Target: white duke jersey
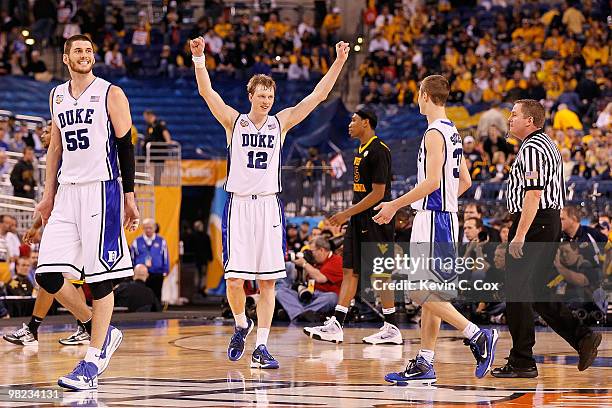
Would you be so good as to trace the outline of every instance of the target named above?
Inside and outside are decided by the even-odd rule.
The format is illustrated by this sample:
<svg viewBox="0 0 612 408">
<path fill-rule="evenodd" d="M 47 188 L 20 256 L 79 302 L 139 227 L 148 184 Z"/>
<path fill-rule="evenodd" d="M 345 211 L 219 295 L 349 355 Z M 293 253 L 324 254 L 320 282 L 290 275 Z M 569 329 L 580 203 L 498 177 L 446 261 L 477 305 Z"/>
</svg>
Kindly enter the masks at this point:
<svg viewBox="0 0 612 408">
<path fill-rule="evenodd" d="M 234 123 L 230 143 L 228 147 L 227 175 L 225 186 L 226 191 L 240 195 L 265 195 L 279 193 L 281 189 L 281 151 L 282 147 L 280 123 L 276 116 L 268 116 L 263 126 L 259 129 L 252 123 L 247 114 L 240 114 Z"/>
<path fill-rule="evenodd" d="M 454 124 L 449 119 L 438 119 L 429 125 L 425 133 L 426 135 L 432 128 L 437 135 L 438 131 L 442 135 L 444 143 L 444 159 L 441 179 L 439 187 L 433 192 L 424 198 L 416 201 L 412 204 L 412 208 L 416 210 L 430 210 L 435 211 L 458 212 L 458 206 L 459 170 L 463 156 L 462 143 L 461 138 Z M 417 173 L 417 184 L 425 181 L 427 168 L 426 157 L 425 138 L 423 137 L 418 154 Z"/>
<path fill-rule="evenodd" d="M 119 170 L 114 128 L 110 120 L 107 107 L 108 92 L 111 85 L 108 81 L 96 77 L 86 90 L 75 100 L 70 92 L 69 81 L 59 85 L 51 91 L 51 111 L 53 120 L 60 131 L 63 149 L 61 162 L 58 172 L 58 184 L 77 184 L 111 180 L 118 178 Z"/>
</svg>

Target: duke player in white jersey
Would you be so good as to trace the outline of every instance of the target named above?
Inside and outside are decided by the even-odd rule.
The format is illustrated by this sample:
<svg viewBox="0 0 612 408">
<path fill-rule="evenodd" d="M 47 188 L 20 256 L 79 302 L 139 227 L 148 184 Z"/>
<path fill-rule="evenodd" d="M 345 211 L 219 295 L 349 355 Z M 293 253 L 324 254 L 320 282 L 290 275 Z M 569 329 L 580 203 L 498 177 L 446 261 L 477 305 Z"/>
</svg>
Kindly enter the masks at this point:
<svg viewBox="0 0 612 408">
<path fill-rule="evenodd" d="M 471 186 L 471 179 L 463 156 L 461 139 L 455 126 L 446 116 L 445 106 L 450 90 L 449 84 L 445 77 L 438 75 L 425 77 L 421 84 L 418 97 L 420 113 L 427 116 L 428 126 L 420 147 L 418 161 L 418 182 L 414 189 L 393 201 L 382 203 L 374 209 L 381 210 L 373 219 L 380 224 L 388 223 L 400 208 L 410 205 L 417 211 L 413 224 L 410 249 L 410 255 L 413 260 L 424 254 L 434 259 L 456 258 L 455 245 L 458 239 L 457 214 L 457 198 Z M 469 321 L 448 302 L 448 292 L 424 290 L 411 291 L 411 298 L 422 305 L 421 330 L 421 348 L 416 356 L 402 372 L 386 374 L 385 381 L 397 384 L 430 384 L 436 382 L 436 375 L 433 366 L 434 350 L 442 319 L 462 332 L 478 363 L 474 374 L 479 378 L 484 377 L 491 367 L 498 335 L 497 330 L 481 329 Z M 458 280 L 455 269 L 443 269 L 439 263 L 434 262 L 416 270 L 411 279 L 419 288 L 431 286 L 421 286 L 420 282 L 446 284 Z"/>
<path fill-rule="evenodd" d="M 285 109 L 273 116 L 268 115 L 274 102 L 276 88 L 272 78 L 265 75 L 256 75 L 250 79 L 247 88 L 251 108 L 248 114 L 242 114 L 226 104 L 217 92 L 213 90 L 205 65 L 203 52 L 205 45 L 202 36 L 190 41 L 199 92 L 215 117 L 225 127 L 228 150 L 228 173 L 225 188 L 229 194 L 223 221 L 223 256 L 228 299 L 236 324 L 228 349 L 228 358 L 232 361 L 238 361 L 244 353 L 245 340 L 255 324 L 245 316 L 245 303 L 244 280 L 257 280 L 260 294 L 257 306 L 258 325 L 256 347 L 251 359 L 251 368 L 279 368 L 278 362 L 269 354 L 266 345 L 274 310 L 275 298 L 275 279 L 286 277 L 284 257 L 285 253 L 284 219 L 282 207 L 278 195 L 281 190 L 281 149 L 286 133 L 302 121 L 327 97 L 338 77 L 349 53 L 349 45 L 341 41 L 336 46 L 336 59 L 327 73 L 316 86 L 313 92 L 293 107 Z"/>
<path fill-rule="evenodd" d="M 72 275 L 78 280 L 83 273 L 92 293 L 93 301 L 91 342 L 85 357 L 70 374 L 59 378 L 58 385 L 75 390 L 97 389 L 98 376 L 108 367 L 111 356 L 122 341 L 122 333 L 110 325 L 114 302 L 111 280 L 134 275 L 123 227 L 133 230 L 137 228 L 139 216 L 134 197 L 134 153 L 130 138 L 131 120 L 128 101 L 121 89 L 93 75 L 92 70 L 94 59 L 93 44 L 87 36 L 77 35 L 68 39 L 64 47 L 63 62 L 68 68 L 71 80 L 56 87 L 51 91 L 49 101 L 52 119 L 51 138 L 47 156 L 46 181 L 43 197 L 37 208 L 46 226 L 41 240 L 36 279 L 38 284 L 83 322 L 87 320 L 89 312 L 74 286 L 63 275 Z"/>
</svg>

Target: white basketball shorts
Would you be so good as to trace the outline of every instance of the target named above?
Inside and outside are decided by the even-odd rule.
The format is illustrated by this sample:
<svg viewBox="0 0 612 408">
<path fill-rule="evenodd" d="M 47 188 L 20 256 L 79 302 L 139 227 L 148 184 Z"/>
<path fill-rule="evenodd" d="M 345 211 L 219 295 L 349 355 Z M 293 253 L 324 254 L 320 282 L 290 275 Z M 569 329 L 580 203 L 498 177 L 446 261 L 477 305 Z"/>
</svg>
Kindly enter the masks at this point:
<svg viewBox="0 0 612 408">
<path fill-rule="evenodd" d="M 222 223 L 223 259 L 225 278 L 236 278 L 248 280 L 268 280 L 286 278 L 285 259 L 286 244 L 285 229 L 285 223 L 282 205 L 277 195 L 256 195 L 240 196 L 230 192 L 225 205 Z"/>
<path fill-rule="evenodd" d="M 123 195 L 121 186 L 118 180 L 81 184 L 65 184 L 59 185 L 51 215 L 43 233 L 40 245 L 37 273 L 61 272 L 80 280 L 83 270 L 86 283 L 92 283 L 131 276 L 133 275 L 133 267 L 123 227 Z"/>
<path fill-rule="evenodd" d="M 413 223 L 410 244 L 410 256 L 414 267 L 410 280 L 423 281 L 450 282 L 458 278 L 454 266 L 457 255 L 458 225 L 457 213 L 440 211 L 423 210 L 416 213 Z"/>
</svg>

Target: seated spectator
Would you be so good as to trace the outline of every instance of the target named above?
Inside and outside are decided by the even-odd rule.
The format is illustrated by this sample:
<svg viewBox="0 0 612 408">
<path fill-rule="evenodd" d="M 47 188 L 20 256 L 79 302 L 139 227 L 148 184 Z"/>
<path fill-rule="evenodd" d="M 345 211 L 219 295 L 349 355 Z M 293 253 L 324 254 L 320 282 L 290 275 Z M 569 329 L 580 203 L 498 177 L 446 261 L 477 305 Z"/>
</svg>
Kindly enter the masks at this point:
<svg viewBox="0 0 612 408">
<path fill-rule="evenodd" d="M 378 51 L 383 51 L 388 52 L 390 48 L 390 45 L 386 38 L 384 38 L 382 31 L 378 30 L 374 32 L 374 36 L 370 43 L 368 50 L 369 53 L 375 53 Z"/>
<path fill-rule="evenodd" d="M 168 250 L 166 240 L 155 232 L 156 225 L 154 219 L 145 219 L 143 222 L 143 234 L 135 239 L 130 248 L 134 265 L 142 264 L 146 266 L 149 276 L 146 282 L 148 287 L 152 289 L 158 300 L 161 300 L 162 285 L 165 277 L 169 272 L 169 263 Z"/>
<path fill-rule="evenodd" d="M 465 158 L 469 160 L 469 163 L 471 163 L 471 167 L 469 168 L 471 176 L 473 180 L 483 180 L 487 178 L 486 169 L 487 171 L 486 163 L 479 151 L 475 150 L 475 138 L 469 135 L 463 138 L 463 153 Z"/>
<path fill-rule="evenodd" d="M 214 57 L 221 53 L 223 45 L 223 39 L 211 28 L 204 36 L 206 47 Z"/>
<path fill-rule="evenodd" d="M 298 253 L 301 249 L 305 242 L 300 239 L 298 232 L 298 228 L 296 224 L 290 223 L 286 226 L 286 237 L 287 243 L 286 247 L 288 252 Z"/>
<path fill-rule="evenodd" d="M 0 259 L 6 260 L 10 263 L 15 262 L 20 255 L 20 240 L 14 231 L 16 231 L 16 220 L 12 216 L 6 215 L 0 215 L 0 250 L 3 254 Z"/>
<path fill-rule="evenodd" d="M 572 175 L 575 164 L 576 164 L 572 159 L 571 155 L 571 151 L 567 148 L 563 148 L 562 150 L 561 148 L 561 154 L 563 162 L 563 172 L 564 176 L 566 179 L 570 177 Z"/>
<path fill-rule="evenodd" d="M 279 20 L 278 13 L 274 12 L 270 14 L 270 19 L 265 23 L 264 28 L 264 32 L 267 38 L 273 39 L 276 38 L 280 38 L 284 36 L 286 29 L 287 31 L 287 26 Z"/>
<path fill-rule="evenodd" d="M 397 97 L 391 84 L 387 82 L 385 82 L 382 86 L 382 91 L 379 98 L 379 102 L 384 105 L 398 104 L 397 103 Z"/>
<path fill-rule="evenodd" d="M 30 279 L 29 273 L 30 269 L 30 261 L 29 257 L 19 257 L 15 264 L 15 276 L 9 283 L 7 287 L 8 296 L 32 296 L 34 288 L 34 286 Z"/>
<path fill-rule="evenodd" d="M 361 93 L 361 103 L 368 104 L 376 104 L 380 102 L 380 94 L 378 90 L 378 83 L 375 81 L 369 81 L 367 88 L 363 89 Z"/>
<path fill-rule="evenodd" d="M 488 263 L 481 263 L 473 262 L 474 268 L 469 271 L 471 275 L 471 280 L 484 279 L 487 270 L 493 262 L 492 261 L 493 257 L 489 255 L 487 250 L 488 238 L 483 230 L 483 224 L 481 219 L 475 218 L 465 218 L 463 225 L 464 239 L 468 242 L 464 249 L 463 258 L 478 259 L 484 259 Z"/>
<path fill-rule="evenodd" d="M 12 140 L 9 142 L 9 146 L 8 150 L 14 152 L 21 152 L 27 147 L 26 143 L 24 139 L 27 133 L 27 129 L 23 126 L 19 126 L 14 129 Z"/>
<path fill-rule="evenodd" d="M 601 263 L 601 258 L 603 245 L 607 242 L 608 237 L 597 230 L 588 226 L 580 224 L 581 215 L 579 208 L 572 206 L 566 206 L 561 211 L 562 241 L 575 242 L 581 244 L 579 247 L 583 258 L 596 265 Z"/>
<path fill-rule="evenodd" d="M 35 50 L 31 52 L 30 60 L 24 70 L 24 74 L 27 75 L 33 76 L 35 80 L 43 82 L 49 82 L 52 78 L 52 74 L 48 71 L 45 63 L 40 58 L 40 51 Z"/>
<path fill-rule="evenodd" d="M 150 34 L 151 28 L 147 14 L 147 11 L 141 10 L 138 14 L 138 22 L 132 36 L 132 45 L 139 46 L 145 46 L 150 44 Z"/>
<path fill-rule="evenodd" d="M 495 152 L 500 151 L 507 155 L 512 151 L 511 147 L 506 141 L 502 134 L 500 129 L 493 123 L 489 128 L 487 132 L 487 137 L 483 143 L 483 150 L 489 157 L 493 157 Z"/>
<path fill-rule="evenodd" d="M 34 199 L 35 197 L 35 188 L 37 184 L 34 175 L 34 168 L 33 164 L 34 158 L 34 150 L 30 147 L 25 147 L 23 151 L 23 157 L 15 165 L 11 173 L 10 179 L 14 189 L 14 195 L 18 197 Z"/>
<path fill-rule="evenodd" d="M 170 78 L 174 78 L 176 66 L 176 59 L 173 55 L 171 51 L 171 47 L 168 45 L 164 45 L 161 52 L 159 62 L 158 75 L 163 76 Z"/>
<path fill-rule="evenodd" d="M 507 119 L 504 115 L 499 108 L 499 102 L 493 102 L 490 109 L 484 112 L 480 117 L 478 124 L 477 131 L 477 135 L 479 138 L 488 135 L 490 127 L 494 126 L 499 130 L 502 135 L 506 134 L 508 130 L 508 123 Z"/>
<path fill-rule="evenodd" d="M 553 127 L 555 129 L 562 129 L 564 130 L 570 128 L 578 130 L 582 130 L 583 126 L 578 116 L 575 112 L 571 111 L 566 104 L 560 104 L 557 111 L 554 116 Z"/>
<path fill-rule="evenodd" d="M 506 163 L 506 159 L 504 151 L 497 151 L 493 154 L 492 163 L 489 167 L 488 171 L 491 178 L 489 181 L 492 182 L 500 182 L 507 179 L 509 175 L 510 171 L 510 167 Z"/>
<path fill-rule="evenodd" d="M 124 282 L 120 283 L 114 290 L 115 300 L 115 305 L 129 308 L 127 312 L 158 312 L 162 311 L 160 300 L 156 296 L 152 289 L 145 284 L 149 276 L 146 265 L 139 264 L 134 267 L 134 275 L 132 281 Z"/>
<path fill-rule="evenodd" d="M 473 218 L 478 219 L 482 221 L 483 217 L 483 210 L 481 206 L 475 203 L 467 203 L 464 208 L 464 219 Z M 483 240 L 486 239 L 490 242 L 501 242 L 500 233 L 494 228 L 483 224 L 479 231 L 483 233 Z M 461 242 L 469 242 L 469 240 L 464 236 Z"/>
<path fill-rule="evenodd" d="M 44 133 L 44 127 L 43 123 L 38 123 L 34 131 L 29 132 L 25 135 L 23 139 L 26 145 L 33 148 L 36 151 L 41 151 L 43 148 L 42 137 Z"/>
<path fill-rule="evenodd" d="M 309 71 L 307 67 L 303 65 L 301 58 L 295 58 L 294 56 L 294 61 L 290 65 L 288 69 L 287 76 L 287 80 L 308 80 L 310 77 Z"/>
<path fill-rule="evenodd" d="M 111 48 L 106 52 L 105 57 L 105 64 L 113 69 L 121 70 L 125 68 L 124 62 L 123 60 L 123 56 L 120 51 L 120 46 L 118 43 L 114 43 Z"/>
<path fill-rule="evenodd" d="M 342 25 L 342 17 L 340 13 L 341 9 L 338 7 L 333 7 L 332 12 L 326 15 L 323 22 L 322 26 L 327 30 L 332 37 L 337 38 L 337 34 L 340 29 Z"/>
<path fill-rule="evenodd" d="M 593 174 L 592 175 L 592 170 L 586 162 L 583 150 L 579 150 L 575 152 L 574 158 L 576 163 L 571 174 L 574 176 L 578 176 L 582 177 L 587 180 L 591 178 Z"/>
<path fill-rule="evenodd" d="M 298 25 L 298 34 L 300 38 L 304 36 L 305 33 L 308 33 L 313 36 L 316 35 L 316 30 L 313 26 L 312 17 L 309 15 L 304 15 L 302 22 Z"/>
<path fill-rule="evenodd" d="M 298 292 L 292 288 L 292 282 L 280 282 L 277 288 L 276 299 L 286 312 L 291 321 L 301 318 L 311 321 L 318 320 L 308 315 L 316 313 L 324 313 L 332 311 L 336 305 L 343 277 L 342 264 L 342 257 L 332 253 L 329 241 L 323 237 L 319 237 L 313 243 L 311 247 L 315 262 L 314 266 L 310 264 L 303 258 L 296 259 L 293 264 L 303 270 L 303 278 L 305 283 L 309 284 L 309 281 L 314 280 L 314 290 L 309 302 L 301 302 Z"/>
</svg>

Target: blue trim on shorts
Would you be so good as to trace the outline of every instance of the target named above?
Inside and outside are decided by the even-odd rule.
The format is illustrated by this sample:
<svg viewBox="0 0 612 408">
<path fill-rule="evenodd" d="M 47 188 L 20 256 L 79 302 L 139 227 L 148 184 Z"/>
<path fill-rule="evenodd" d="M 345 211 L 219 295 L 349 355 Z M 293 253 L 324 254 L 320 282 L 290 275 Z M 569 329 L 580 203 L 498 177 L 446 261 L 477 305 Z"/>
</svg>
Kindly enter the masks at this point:
<svg viewBox="0 0 612 408">
<path fill-rule="evenodd" d="M 228 193 L 224 209 L 222 220 L 222 254 L 224 270 L 227 266 L 229 261 L 230 241 L 229 242 L 230 234 L 229 228 L 230 222 L 231 212 L 231 208 L 233 193 Z"/>
<path fill-rule="evenodd" d="M 442 200 L 441 189 L 439 188 L 427 196 L 427 204 L 426 209 L 429 210 L 436 211 L 440 211 L 442 207 Z"/>
<path fill-rule="evenodd" d="M 453 238 L 451 214 L 448 212 L 436 211 L 432 211 L 433 244 L 433 258 L 443 260 L 449 259 L 453 260 L 453 265 L 456 258 L 454 251 L 454 242 Z M 455 279 L 457 275 L 453 266 L 449 269 L 440 268 L 443 265 L 434 263 L 433 267 L 429 270 L 439 278 L 447 282 Z M 444 261 L 442 264 L 446 264 Z"/>
<path fill-rule="evenodd" d="M 102 196 L 102 216 L 100 232 L 100 244 L 98 257 L 104 267 L 109 271 L 124 257 L 123 246 L 121 211 L 122 199 L 121 189 L 118 180 L 111 180 L 107 181 L 103 181 L 101 186 Z"/>
<path fill-rule="evenodd" d="M 282 243 L 283 257 L 287 254 L 286 239 L 286 222 L 285 218 L 283 205 L 277 193 L 276 197 L 278 205 L 279 210 L 279 214 L 282 225 Z"/>
</svg>

